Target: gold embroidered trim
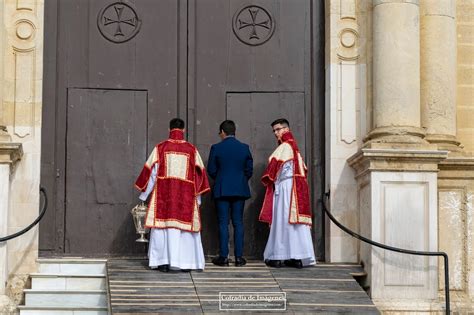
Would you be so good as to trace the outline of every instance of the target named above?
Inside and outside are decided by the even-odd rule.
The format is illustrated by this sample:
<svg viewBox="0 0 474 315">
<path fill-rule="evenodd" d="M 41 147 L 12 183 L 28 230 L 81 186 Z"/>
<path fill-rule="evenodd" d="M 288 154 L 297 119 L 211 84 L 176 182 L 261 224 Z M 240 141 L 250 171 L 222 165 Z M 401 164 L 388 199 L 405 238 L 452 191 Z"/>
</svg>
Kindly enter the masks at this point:
<svg viewBox="0 0 474 315">
<path fill-rule="evenodd" d="M 155 163 L 159 162 L 159 158 L 156 145 L 155 147 L 150 155 L 147 160 L 145 165 L 151 169 L 154 163 Z"/>
<path fill-rule="evenodd" d="M 166 172 L 165 177 L 170 178 L 174 178 L 184 180 L 188 180 L 189 162 L 190 157 L 188 153 L 177 152 L 165 152 L 165 168 Z"/>
<path fill-rule="evenodd" d="M 194 201 L 193 218 L 193 231 L 199 231 L 201 227 L 201 225 L 199 213 L 199 206 L 196 199 Z"/>
<path fill-rule="evenodd" d="M 311 225 L 312 223 L 312 218 L 310 216 L 304 215 L 299 215 L 298 222 L 299 223 L 307 224 Z"/>
<path fill-rule="evenodd" d="M 205 167 L 201 157 L 198 151 L 196 149 L 195 153 L 196 151 L 195 158 L 195 165 L 202 169 L 206 168 Z"/>
<path fill-rule="evenodd" d="M 153 226 L 153 224 L 155 220 L 155 216 L 156 192 L 156 188 L 154 188 L 151 194 L 151 197 L 149 202 L 149 206 L 145 222 L 145 226 Z"/>
<path fill-rule="evenodd" d="M 292 179 L 293 181 L 291 193 L 290 211 L 290 215 L 289 222 L 292 223 L 297 223 L 298 212 L 297 208 L 297 204 L 296 187 L 294 179 Z"/>
<path fill-rule="evenodd" d="M 285 142 L 281 144 L 280 144 L 270 156 L 268 159 L 268 163 L 269 161 L 270 163 L 273 158 L 277 160 L 277 161 L 281 161 L 285 162 L 291 159 L 293 159 L 293 150 L 290 144 L 289 144 Z"/>
<path fill-rule="evenodd" d="M 189 223 L 185 223 L 181 221 L 177 220 L 166 220 L 156 219 L 155 221 L 154 228 L 177 228 L 182 230 L 191 231 L 193 226 Z"/>
</svg>

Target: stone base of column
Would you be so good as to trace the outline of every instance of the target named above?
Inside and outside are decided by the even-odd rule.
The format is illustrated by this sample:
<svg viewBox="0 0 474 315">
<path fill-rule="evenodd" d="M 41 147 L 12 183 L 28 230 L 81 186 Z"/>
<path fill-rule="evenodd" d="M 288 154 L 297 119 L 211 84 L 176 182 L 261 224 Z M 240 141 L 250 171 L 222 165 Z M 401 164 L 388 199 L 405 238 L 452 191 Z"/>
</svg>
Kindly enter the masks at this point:
<svg viewBox="0 0 474 315">
<path fill-rule="evenodd" d="M 409 126 L 387 126 L 385 127 L 378 127 L 374 129 L 364 138 L 365 146 L 367 146 L 373 143 L 388 143 L 392 144 L 417 145 L 425 145 L 429 143 L 424 139 L 425 135 L 425 131 L 421 128 Z"/>
<path fill-rule="evenodd" d="M 392 148 L 394 144 L 372 143 L 349 159 L 348 163 L 356 170 L 358 186 L 358 206 L 360 213 L 360 233 L 375 241 L 392 246 L 421 251 L 438 251 L 437 183 L 438 163 L 447 158 L 448 152 L 436 150 L 436 146 L 428 144 L 414 148 Z M 370 286 L 371 297 L 376 300 L 385 301 L 396 299 L 409 301 L 420 300 L 438 300 L 438 258 L 415 256 L 392 252 L 361 243 L 360 248 L 360 257 L 368 274 L 366 285 Z"/>
<path fill-rule="evenodd" d="M 451 135 L 437 134 L 428 134 L 425 139 L 430 143 L 435 144 L 436 144 L 440 150 L 447 150 L 453 152 L 460 152 L 463 148 L 460 142 L 458 141 L 457 141 L 456 137 Z"/>
<path fill-rule="evenodd" d="M 450 289 L 452 293 L 452 300 L 455 305 L 470 305 L 472 311 L 474 304 L 474 285 L 473 285 L 474 273 L 474 156 L 470 156 L 457 154 L 454 156 L 450 153 L 449 157 L 440 163 L 439 167 L 438 182 L 439 206 L 439 249 L 447 253 L 450 260 Z M 440 276 L 445 272 L 442 266 L 439 271 Z M 440 281 L 440 287 L 444 287 L 444 281 Z"/>
<path fill-rule="evenodd" d="M 444 314 L 445 306 L 444 301 L 439 300 L 433 301 L 429 301 L 421 299 L 419 300 L 414 299 L 410 301 L 402 299 L 396 299 L 384 300 L 372 299 L 378 310 L 382 312 L 382 314 L 387 314 L 391 315 L 400 314 Z M 453 311 L 454 305 L 451 304 L 451 310 Z"/>
<path fill-rule="evenodd" d="M 4 295 L 0 295 L 0 314 L 9 315 L 17 315 L 18 313 L 17 306 L 8 296 Z"/>
</svg>

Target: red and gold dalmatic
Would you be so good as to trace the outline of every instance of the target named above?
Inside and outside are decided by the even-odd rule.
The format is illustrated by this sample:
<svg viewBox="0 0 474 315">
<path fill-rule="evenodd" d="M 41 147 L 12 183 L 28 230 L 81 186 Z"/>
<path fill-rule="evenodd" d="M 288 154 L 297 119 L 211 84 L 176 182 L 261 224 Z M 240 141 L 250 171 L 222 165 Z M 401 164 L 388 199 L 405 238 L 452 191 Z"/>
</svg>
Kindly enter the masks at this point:
<svg viewBox="0 0 474 315">
<path fill-rule="evenodd" d="M 151 194 L 145 222 L 145 226 L 149 228 L 175 228 L 186 231 L 197 232 L 201 231 L 201 224 L 199 206 L 196 200 L 196 196 L 207 193 L 210 189 L 203 162 L 196 148 L 184 139 L 183 130 L 173 128 L 170 132 L 170 137 L 156 146 L 146 162 L 135 184 L 136 188 L 142 192 L 146 190 L 154 165 L 158 163 L 158 172 L 155 186 Z"/>
<path fill-rule="evenodd" d="M 273 207 L 274 185 L 278 175 L 284 163 L 289 161 L 293 161 L 294 168 L 293 173 L 293 184 L 291 192 L 291 198 L 288 222 L 291 224 L 302 224 L 311 225 L 312 223 L 309 190 L 306 177 L 307 169 L 299 150 L 296 142 L 291 132 L 287 132 L 282 135 L 280 144 L 268 159 L 269 163 L 261 179 L 266 188 L 265 196 L 262 208 L 260 213 L 259 220 L 271 224 L 272 220 Z"/>
</svg>

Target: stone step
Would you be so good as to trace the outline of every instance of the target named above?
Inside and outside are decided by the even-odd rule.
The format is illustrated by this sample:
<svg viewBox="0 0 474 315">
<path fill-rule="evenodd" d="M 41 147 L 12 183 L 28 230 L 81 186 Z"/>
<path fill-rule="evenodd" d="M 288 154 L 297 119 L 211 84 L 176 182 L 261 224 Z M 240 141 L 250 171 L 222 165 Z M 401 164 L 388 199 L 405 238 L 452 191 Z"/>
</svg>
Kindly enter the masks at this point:
<svg viewBox="0 0 474 315">
<path fill-rule="evenodd" d="M 349 274 L 355 278 L 359 278 L 368 276 L 367 275 L 367 272 L 364 270 L 360 270 L 362 271 L 354 272 L 350 272 Z"/>
<path fill-rule="evenodd" d="M 79 290 L 75 291 L 71 290 L 46 290 L 24 289 L 25 297 L 25 306 L 63 307 L 108 307 L 106 290 Z"/>
<path fill-rule="evenodd" d="M 19 306 L 20 315 L 107 315 L 109 310 L 105 307 L 39 307 Z"/>
<path fill-rule="evenodd" d="M 75 275 L 55 273 L 54 274 L 38 273 L 34 273 L 30 275 L 32 282 L 32 289 L 39 290 L 46 290 L 50 289 L 55 290 L 106 290 L 106 279 L 105 275 L 101 274 L 94 275 L 90 274 Z"/>
<path fill-rule="evenodd" d="M 95 259 L 69 258 L 47 259 L 42 259 L 37 259 L 39 266 L 39 273 L 46 273 L 51 274 L 55 273 L 68 274 L 106 274 L 106 259 Z"/>
</svg>

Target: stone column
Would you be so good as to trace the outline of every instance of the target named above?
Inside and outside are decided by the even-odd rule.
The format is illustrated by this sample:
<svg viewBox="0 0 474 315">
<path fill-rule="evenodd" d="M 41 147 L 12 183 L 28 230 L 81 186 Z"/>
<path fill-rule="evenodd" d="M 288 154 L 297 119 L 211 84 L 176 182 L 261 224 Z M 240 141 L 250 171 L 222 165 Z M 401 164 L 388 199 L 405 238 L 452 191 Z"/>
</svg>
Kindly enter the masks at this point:
<svg viewBox="0 0 474 315">
<path fill-rule="evenodd" d="M 423 53 L 421 59 L 421 119 L 422 127 L 426 128 L 427 140 L 431 143 L 436 143 L 440 149 L 446 149 L 452 151 L 460 151 L 460 144 L 456 139 L 456 23 L 456 2 L 452 0 L 422 0 L 420 4 L 421 16 L 421 49 Z"/>
<path fill-rule="evenodd" d="M 373 129 L 367 136 L 365 140 L 370 142 L 423 143 L 424 132 L 420 127 L 420 61 L 419 0 L 373 0 L 373 7 Z"/>
<path fill-rule="evenodd" d="M 423 251 L 434 251 L 438 250 L 437 187 L 438 165 L 447 158 L 448 151 L 439 151 L 437 146 L 425 140 L 425 132 L 421 126 L 420 89 L 420 9 L 418 0 L 374 0 L 372 9 L 373 59 L 372 93 L 373 97 L 372 129 L 365 138 L 361 149 L 347 161 L 355 169 L 358 186 L 358 207 L 360 214 L 359 227 L 361 234 L 378 242 L 397 247 Z M 368 274 L 367 283 L 370 287 L 372 300 L 383 311 L 423 311 L 431 309 L 427 301 L 435 300 L 438 295 L 437 259 L 411 256 L 387 251 L 361 243 L 359 256 Z"/>
</svg>

